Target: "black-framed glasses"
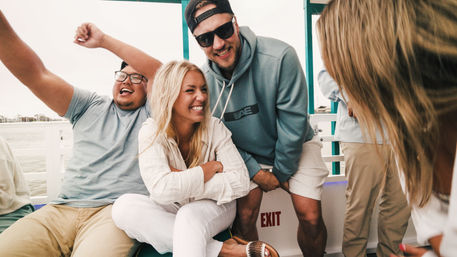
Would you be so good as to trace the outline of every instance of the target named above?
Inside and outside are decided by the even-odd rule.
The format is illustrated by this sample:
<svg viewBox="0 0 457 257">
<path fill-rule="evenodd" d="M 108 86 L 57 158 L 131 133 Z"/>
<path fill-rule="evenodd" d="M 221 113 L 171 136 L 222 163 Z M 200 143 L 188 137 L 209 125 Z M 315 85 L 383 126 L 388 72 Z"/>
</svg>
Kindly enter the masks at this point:
<svg viewBox="0 0 457 257">
<path fill-rule="evenodd" d="M 123 82 L 129 77 L 132 84 L 138 84 L 142 82 L 143 80 L 144 79 L 147 83 L 148 79 L 147 78 L 140 74 L 136 73 L 129 74 L 125 72 L 121 71 L 115 71 L 115 77 L 114 75 L 115 80 L 119 82 Z"/>
<path fill-rule="evenodd" d="M 196 39 L 198 43 L 201 47 L 208 47 L 212 45 L 213 45 L 214 39 L 214 35 L 216 34 L 219 38 L 224 39 L 226 39 L 232 36 L 234 32 L 234 25 L 233 27 L 234 17 L 232 20 L 220 26 L 213 31 L 207 32 L 198 36 L 195 36 Z"/>
</svg>

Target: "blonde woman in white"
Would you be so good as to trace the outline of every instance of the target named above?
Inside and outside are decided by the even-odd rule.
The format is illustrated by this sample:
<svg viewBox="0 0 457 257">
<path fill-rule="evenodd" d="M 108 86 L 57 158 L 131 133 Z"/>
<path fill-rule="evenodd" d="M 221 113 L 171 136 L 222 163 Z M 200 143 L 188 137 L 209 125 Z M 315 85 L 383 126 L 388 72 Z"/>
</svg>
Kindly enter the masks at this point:
<svg viewBox="0 0 457 257">
<path fill-rule="evenodd" d="M 236 204 L 234 200 L 247 194 L 249 190 L 249 178 L 247 169 L 232 140 L 230 131 L 218 119 L 211 117 L 209 109 L 209 94 L 204 75 L 198 67 L 187 61 L 174 61 L 164 65 L 158 72 L 153 83 L 150 99 L 152 117 L 145 122 L 139 133 L 139 162 L 141 174 L 150 196 L 128 194 L 120 197 L 113 206 L 113 219 L 117 226 L 122 229 L 132 238 L 151 244 L 159 253 L 172 252 L 174 257 L 188 256 L 270 256 L 270 252 L 276 254 L 273 248 L 263 242 L 252 242 L 247 246 L 238 244 L 233 238 L 223 242 L 216 241 L 212 237 L 229 227 L 235 218 Z"/>
</svg>

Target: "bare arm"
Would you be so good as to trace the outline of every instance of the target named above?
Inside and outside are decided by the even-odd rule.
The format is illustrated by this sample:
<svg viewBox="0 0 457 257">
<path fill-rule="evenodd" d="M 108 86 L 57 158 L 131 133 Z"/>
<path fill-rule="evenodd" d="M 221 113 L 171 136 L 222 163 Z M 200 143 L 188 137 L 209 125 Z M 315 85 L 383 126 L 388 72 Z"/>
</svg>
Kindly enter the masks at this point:
<svg viewBox="0 0 457 257">
<path fill-rule="evenodd" d="M 131 66 L 140 73 L 148 78 L 148 90 L 152 83 L 156 72 L 162 63 L 144 52 L 109 35 L 104 33 L 93 24 L 91 23 L 84 23 L 77 28 L 74 42 L 79 45 L 89 48 L 96 48 L 100 47 L 108 50 L 115 54 Z"/>
<path fill-rule="evenodd" d="M 65 114 L 70 103 L 73 93 L 73 87 L 68 83 L 48 70 L 46 68 L 39 57 L 25 42 L 21 40 L 12 28 L 3 13 L 0 10 L 0 59 L 13 75 L 17 78 L 26 86 L 41 100 L 54 111 L 61 116 Z"/>
</svg>

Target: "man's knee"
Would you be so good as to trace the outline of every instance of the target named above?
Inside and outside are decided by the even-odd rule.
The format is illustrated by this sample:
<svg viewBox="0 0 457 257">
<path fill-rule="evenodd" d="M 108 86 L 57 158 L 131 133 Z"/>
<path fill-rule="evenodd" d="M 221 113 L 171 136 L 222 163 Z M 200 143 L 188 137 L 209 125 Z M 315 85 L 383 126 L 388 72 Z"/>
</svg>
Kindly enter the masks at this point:
<svg viewBox="0 0 457 257">
<path fill-rule="evenodd" d="M 297 213 L 297 215 L 300 225 L 307 226 L 320 226 L 322 223 L 322 217 L 319 211 L 305 211 L 305 212 Z"/>
<path fill-rule="evenodd" d="M 321 207 L 321 202 L 317 200 L 299 196 L 295 196 L 293 199 L 294 206 L 300 225 L 311 226 L 319 226 L 323 224 Z"/>
</svg>

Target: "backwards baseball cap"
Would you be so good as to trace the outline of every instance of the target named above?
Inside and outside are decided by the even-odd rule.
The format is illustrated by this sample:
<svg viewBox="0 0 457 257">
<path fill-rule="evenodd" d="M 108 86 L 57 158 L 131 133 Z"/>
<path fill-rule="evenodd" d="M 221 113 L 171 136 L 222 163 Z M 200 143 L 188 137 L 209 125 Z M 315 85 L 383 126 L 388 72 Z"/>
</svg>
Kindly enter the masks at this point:
<svg viewBox="0 0 457 257">
<path fill-rule="evenodd" d="M 229 0 L 190 0 L 185 10 L 185 18 L 188 25 L 189 29 L 193 32 L 200 22 L 216 14 L 221 13 L 227 13 L 234 14 L 228 1 Z M 214 4 L 216 7 L 205 12 L 201 14 L 197 17 L 194 17 L 197 5 L 204 1 L 210 4 Z"/>
</svg>

